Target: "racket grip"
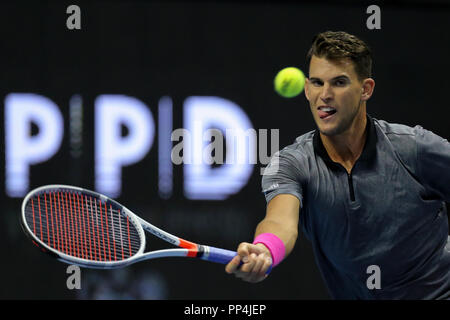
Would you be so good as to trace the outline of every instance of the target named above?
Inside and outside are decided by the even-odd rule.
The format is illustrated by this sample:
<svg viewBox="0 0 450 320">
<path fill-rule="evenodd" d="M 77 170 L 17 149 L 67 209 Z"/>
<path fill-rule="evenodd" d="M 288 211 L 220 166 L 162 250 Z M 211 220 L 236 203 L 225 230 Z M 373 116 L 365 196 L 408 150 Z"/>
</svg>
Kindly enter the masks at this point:
<svg viewBox="0 0 450 320">
<path fill-rule="evenodd" d="M 209 254 L 207 258 L 208 261 L 210 261 L 223 264 L 227 264 L 238 254 L 234 251 L 232 251 L 218 248 L 214 247 L 209 247 Z M 266 272 L 266 275 L 270 273 L 272 269 L 272 265 L 271 264 Z M 240 268 L 243 264 L 242 260 L 239 265 Z"/>
</svg>

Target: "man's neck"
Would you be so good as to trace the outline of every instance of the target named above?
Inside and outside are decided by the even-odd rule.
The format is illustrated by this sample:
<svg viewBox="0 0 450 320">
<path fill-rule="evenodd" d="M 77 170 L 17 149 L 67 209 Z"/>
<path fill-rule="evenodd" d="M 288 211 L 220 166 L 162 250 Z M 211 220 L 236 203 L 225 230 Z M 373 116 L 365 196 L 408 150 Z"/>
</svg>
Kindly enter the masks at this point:
<svg viewBox="0 0 450 320">
<path fill-rule="evenodd" d="M 327 136 L 320 133 L 321 140 L 328 154 L 332 161 L 342 164 L 350 173 L 353 166 L 361 154 L 365 144 L 366 138 L 366 129 L 367 121 L 366 112 L 361 112 L 357 117 L 351 127 L 345 132 L 339 135 L 333 136 Z"/>
</svg>

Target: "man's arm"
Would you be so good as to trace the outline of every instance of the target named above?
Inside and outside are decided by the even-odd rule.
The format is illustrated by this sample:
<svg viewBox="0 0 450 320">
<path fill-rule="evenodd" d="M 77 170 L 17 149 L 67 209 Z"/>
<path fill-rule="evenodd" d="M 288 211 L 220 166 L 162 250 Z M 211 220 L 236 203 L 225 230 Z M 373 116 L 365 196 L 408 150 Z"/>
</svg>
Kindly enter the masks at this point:
<svg viewBox="0 0 450 320">
<path fill-rule="evenodd" d="M 294 247 L 298 234 L 298 227 L 300 204 L 300 200 L 295 196 L 288 194 L 279 194 L 270 201 L 267 206 L 265 218 L 259 223 L 256 229 L 255 236 L 265 233 L 271 233 L 277 236 L 283 242 L 285 249 L 285 258 L 289 255 Z M 266 272 L 272 263 L 272 258 L 269 250 L 265 245 L 260 243 L 255 245 L 243 241 L 238 247 L 237 255 L 225 268 L 227 273 L 234 273 L 236 277 L 249 282 L 259 282 L 266 278 Z M 242 260 L 243 265 L 238 268 Z"/>
<path fill-rule="evenodd" d="M 417 125 L 414 129 L 415 129 L 417 145 L 417 157 L 419 173 L 422 182 L 426 189 L 436 195 L 444 201 L 450 202 L 450 142 L 443 138 Z"/>
<path fill-rule="evenodd" d="M 450 202 L 446 202 L 447 216 L 448 222 L 449 227 L 450 225 Z M 450 228 L 449 230 L 449 236 L 450 234 Z"/>
</svg>

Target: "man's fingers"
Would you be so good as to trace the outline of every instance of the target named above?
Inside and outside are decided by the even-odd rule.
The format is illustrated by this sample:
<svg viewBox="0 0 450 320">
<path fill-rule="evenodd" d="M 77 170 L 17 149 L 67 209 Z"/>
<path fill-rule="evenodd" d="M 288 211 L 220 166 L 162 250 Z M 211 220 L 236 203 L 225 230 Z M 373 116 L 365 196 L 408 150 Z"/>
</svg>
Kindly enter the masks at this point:
<svg viewBox="0 0 450 320">
<path fill-rule="evenodd" d="M 225 270 L 226 272 L 230 274 L 235 272 L 237 270 L 241 263 L 241 257 L 238 255 L 237 255 L 226 265 Z"/>
<path fill-rule="evenodd" d="M 229 262 L 225 268 L 226 272 L 230 274 L 234 273 L 236 277 L 248 282 L 259 282 L 265 279 L 268 276 L 265 274 L 272 263 L 270 253 L 266 247 L 260 244 L 256 245 L 244 242 L 238 246 L 237 255 Z"/>
<path fill-rule="evenodd" d="M 247 281 L 252 282 L 258 282 L 266 278 L 266 277 L 265 273 L 266 269 L 264 269 L 266 261 L 267 261 L 266 256 L 263 252 L 257 256 L 255 254 L 254 259 L 254 263 L 251 271 L 248 275 L 248 277 Z"/>
<path fill-rule="evenodd" d="M 271 258 L 264 253 L 257 255 L 253 253 L 249 255 L 249 261 L 243 264 L 240 268 L 236 269 L 234 273 L 236 277 L 242 279 L 243 281 L 255 283 L 263 280 L 267 277 L 266 270 L 270 267 L 271 263 Z"/>
<path fill-rule="evenodd" d="M 241 262 L 245 263 L 248 262 L 248 257 L 250 254 L 250 246 L 252 246 L 252 244 L 244 242 L 239 245 L 237 251 L 238 255 L 243 259 L 245 259 Z"/>
<path fill-rule="evenodd" d="M 264 264 L 261 271 L 267 278 L 268 274 L 266 274 L 266 273 L 272 265 L 273 262 L 271 257 L 265 256 L 264 259 Z"/>
<path fill-rule="evenodd" d="M 242 258 L 244 263 L 241 267 L 240 270 L 243 272 L 251 272 L 256 262 L 256 254 L 253 253 L 246 257 L 247 259 Z M 247 260 L 247 262 L 244 261 Z"/>
</svg>

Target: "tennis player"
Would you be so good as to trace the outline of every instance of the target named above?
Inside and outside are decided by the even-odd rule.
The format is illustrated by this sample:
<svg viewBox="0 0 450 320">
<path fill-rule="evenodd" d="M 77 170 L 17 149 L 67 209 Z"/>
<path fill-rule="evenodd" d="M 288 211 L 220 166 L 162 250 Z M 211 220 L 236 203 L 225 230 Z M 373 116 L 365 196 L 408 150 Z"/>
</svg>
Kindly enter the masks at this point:
<svg viewBox="0 0 450 320">
<path fill-rule="evenodd" d="M 259 282 L 266 278 L 265 272 L 271 263 L 276 266 L 291 253 L 297 240 L 299 223 L 304 234 L 311 242 L 317 264 L 331 297 L 335 299 L 450 299 L 450 266 L 449 231 L 445 201 L 450 202 L 450 142 L 419 126 L 411 127 L 376 119 L 367 114 L 366 105 L 374 91 L 375 82 L 371 77 L 372 53 L 365 43 L 353 35 L 343 32 L 325 32 L 316 35 L 307 56 L 309 71 L 305 92 L 317 129 L 299 136 L 292 145 L 286 147 L 273 157 L 262 179 L 262 187 L 268 204 L 265 218 L 257 225 L 254 243 L 241 243 L 237 250 L 238 254 L 226 267 L 226 272 L 249 282 Z M 371 270 L 377 271 L 378 283 L 370 285 Z M 270 167 L 279 168 L 271 172 Z"/>
</svg>

